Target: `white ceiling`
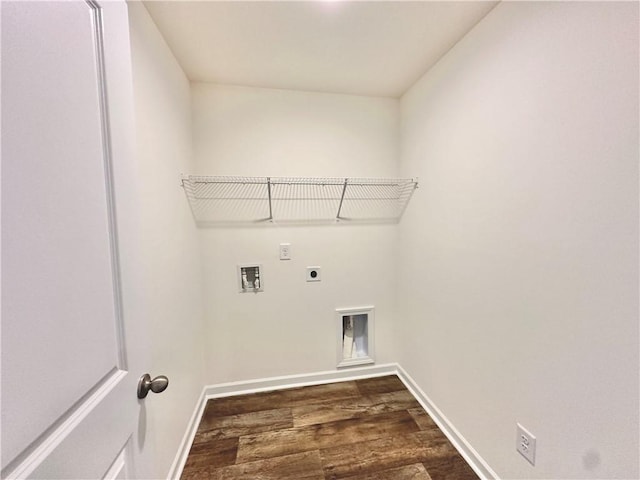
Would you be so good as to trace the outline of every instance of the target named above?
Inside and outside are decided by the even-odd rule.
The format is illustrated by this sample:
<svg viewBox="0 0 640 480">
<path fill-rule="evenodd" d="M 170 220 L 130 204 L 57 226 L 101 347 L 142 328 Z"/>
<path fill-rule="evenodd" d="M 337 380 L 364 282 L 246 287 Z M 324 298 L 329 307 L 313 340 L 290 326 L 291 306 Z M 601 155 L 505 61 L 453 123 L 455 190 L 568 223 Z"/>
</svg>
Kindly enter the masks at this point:
<svg viewBox="0 0 640 480">
<path fill-rule="evenodd" d="M 262 1 L 252 2 L 227 1 L 146 1 L 145 5 L 189 79 L 193 81 L 261 87 L 393 97 L 399 97 L 498 3 L 494 1 L 427 1 L 415 2 L 393 1 L 323 1 L 289 2 Z"/>
</svg>

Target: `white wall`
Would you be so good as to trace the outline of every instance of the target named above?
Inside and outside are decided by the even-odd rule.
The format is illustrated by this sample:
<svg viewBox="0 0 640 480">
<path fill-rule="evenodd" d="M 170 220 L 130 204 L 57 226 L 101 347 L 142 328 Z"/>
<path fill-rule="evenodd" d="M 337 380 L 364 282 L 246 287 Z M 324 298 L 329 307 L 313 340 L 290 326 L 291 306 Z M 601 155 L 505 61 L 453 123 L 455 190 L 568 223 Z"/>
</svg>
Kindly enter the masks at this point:
<svg viewBox="0 0 640 480">
<path fill-rule="evenodd" d="M 217 85 L 204 83 L 192 83 L 194 151 L 197 171 L 201 174 L 264 176 L 393 176 L 397 174 L 399 104 L 397 99 Z"/>
<path fill-rule="evenodd" d="M 146 449 L 151 448 L 156 453 L 140 457 L 136 463 L 138 478 L 160 478 L 166 476 L 203 386 L 203 322 L 202 273 L 197 230 L 180 184 L 180 173 L 192 169 L 190 93 L 188 81 L 141 3 L 132 1 L 129 5 L 135 104 L 137 152 L 142 202 L 141 208 L 140 241 L 144 247 L 144 256 L 138 259 L 145 272 L 145 284 L 140 286 L 148 306 L 149 340 L 152 352 L 152 376 L 163 374 L 169 376 L 169 388 L 160 395 L 150 394 L 144 402 L 143 421 L 146 415 Z"/>
<path fill-rule="evenodd" d="M 401 226 L 399 300 L 403 344 L 398 360 L 501 478 L 638 478 L 639 425 L 638 344 L 638 43 L 638 3 L 502 2 L 402 98 L 402 174 L 421 177 L 421 188 L 410 204 Z M 537 463 L 534 468 L 515 452 L 515 422 L 520 422 L 538 438 Z"/>
<path fill-rule="evenodd" d="M 398 229 L 391 225 L 346 226 L 331 225 L 306 227 L 210 228 L 201 230 L 205 272 L 205 301 L 207 316 L 207 384 L 334 369 L 336 365 L 336 340 L 335 309 L 340 307 L 376 305 L 376 344 L 377 364 L 394 360 L 394 317 L 395 245 Z M 197 174 L 268 176 L 397 176 L 399 102 L 393 99 L 197 84 L 192 84 L 194 151 Z M 261 263 L 264 269 L 264 292 L 256 294 L 238 293 L 236 265 L 252 262 Z M 306 283 L 305 266 L 322 266 L 322 282 Z M 279 261 L 279 243 L 291 242 L 293 260 Z"/>
</svg>

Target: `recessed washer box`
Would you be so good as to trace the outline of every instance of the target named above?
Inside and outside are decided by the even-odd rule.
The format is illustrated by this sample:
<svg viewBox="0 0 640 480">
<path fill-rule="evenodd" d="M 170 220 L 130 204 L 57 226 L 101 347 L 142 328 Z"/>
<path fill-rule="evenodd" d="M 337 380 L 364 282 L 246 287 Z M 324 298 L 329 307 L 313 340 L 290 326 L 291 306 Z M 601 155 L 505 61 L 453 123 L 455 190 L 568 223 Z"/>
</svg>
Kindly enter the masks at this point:
<svg viewBox="0 0 640 480">
<path fill-rule="evenodd" d="M 317 266 L 309 266 L 308 268 L 307 266 L 306 277 L 306 281 L 309 282 L 317 282 L 321 281 L 321 267 Z"/>
<path fill-rule="evenodd" d="M 242 265 L 238 265 L 238 279 L 239 293 L 258 292 L 262 292 L 264 288 L 264 279 L 262 265 L 258 264 L 246 264 Z"/>
</svg>

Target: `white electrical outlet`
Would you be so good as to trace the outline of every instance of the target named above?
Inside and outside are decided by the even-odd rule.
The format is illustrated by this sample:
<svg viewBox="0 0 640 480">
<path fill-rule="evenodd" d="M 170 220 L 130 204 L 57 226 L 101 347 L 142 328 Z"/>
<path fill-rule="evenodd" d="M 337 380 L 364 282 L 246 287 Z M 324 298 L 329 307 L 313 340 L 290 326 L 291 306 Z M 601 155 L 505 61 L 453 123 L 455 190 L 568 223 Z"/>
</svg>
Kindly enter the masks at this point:
<svg viewBox="0 0 640 480">
<path fill-rule="evenodd" d="M 291 244 L 289 243 L 281 243 L 280 246 L 280 260 L 290 260 L 291 258 Z"/>
<path fill-rule="evenodd" d="M 536 437 L 528 431 L 521 425 L 517 422 L 517 432 L 516 445 L 517 451 L 529 461 L 533 466 L 535 463 Z"/>
<path fill-rule="evenodd" d="M 317 266 L 310 266 L 312 267 L 307 267 L 306 276 L 306 281 L 309 282 L 317 282 L 321 281 L 321 267 Z"/>
</svg>

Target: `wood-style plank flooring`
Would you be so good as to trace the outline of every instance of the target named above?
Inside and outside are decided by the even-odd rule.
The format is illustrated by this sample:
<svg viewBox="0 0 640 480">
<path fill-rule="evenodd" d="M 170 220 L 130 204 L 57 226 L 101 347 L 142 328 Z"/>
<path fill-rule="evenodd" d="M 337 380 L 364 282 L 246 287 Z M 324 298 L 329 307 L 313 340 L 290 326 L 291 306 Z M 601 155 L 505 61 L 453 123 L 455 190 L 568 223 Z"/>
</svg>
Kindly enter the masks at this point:
<svg viewBox="0 0 640 480">
<path fill-rule="evenodd" d="M 208 401 L 181 478 L 185 480 L 201 479 L 230 480 L 235 479 L 268 480 L 321 480 L 338 479 L 363 480 L 474 480 L 478 478 L 396 375 L 215 399 Z"/>
</svg>

